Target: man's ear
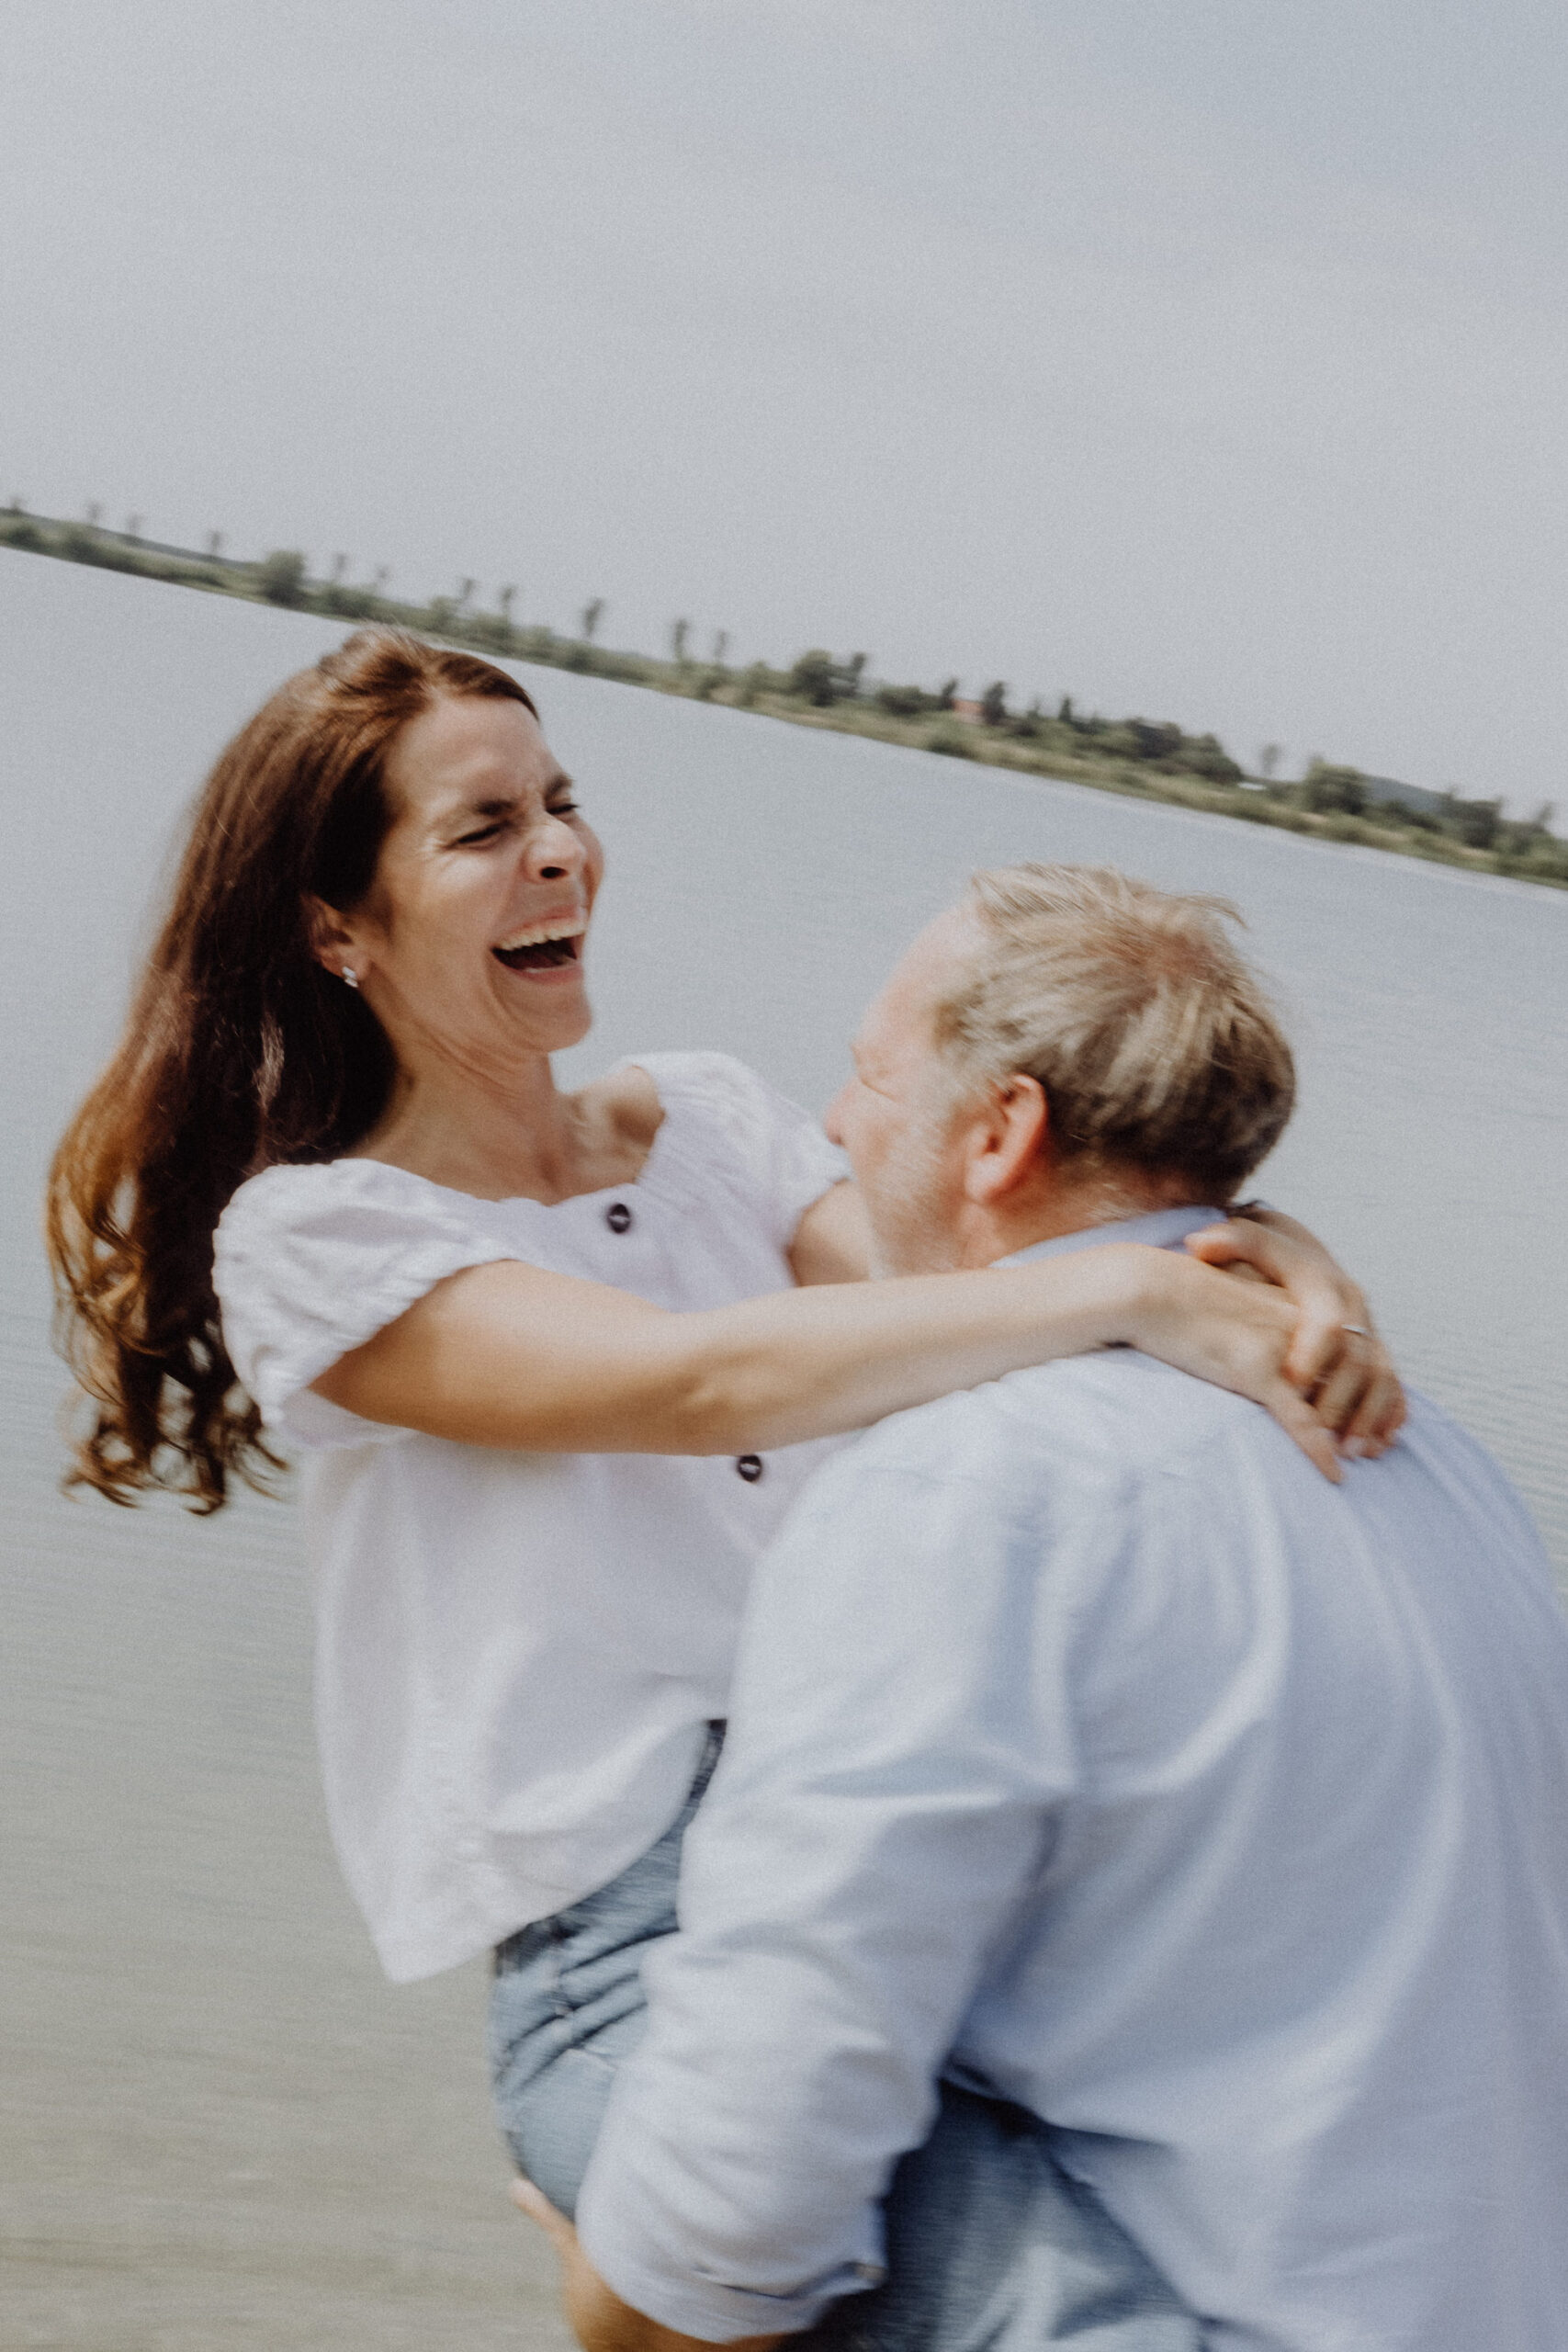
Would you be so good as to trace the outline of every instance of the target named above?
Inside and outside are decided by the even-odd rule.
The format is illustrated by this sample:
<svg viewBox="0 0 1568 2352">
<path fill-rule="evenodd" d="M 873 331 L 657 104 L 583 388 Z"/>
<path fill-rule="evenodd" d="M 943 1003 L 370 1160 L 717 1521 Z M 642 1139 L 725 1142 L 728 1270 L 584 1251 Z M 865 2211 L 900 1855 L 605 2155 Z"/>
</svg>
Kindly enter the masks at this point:
<svg viewBox="0 0 1568 2352">
<path fill-rule="evenodd" d="M 1016 1072 L 1004 1080 L 995 1082 L 975 1114 L 967 1141 L 964 1190 L 968 1198 L 978 1206 L 998 1206 L 1038 1173 L 1050 1139 L 1049 1108 L 1044 1090 L 1037 1079 Z"/>
</svg>

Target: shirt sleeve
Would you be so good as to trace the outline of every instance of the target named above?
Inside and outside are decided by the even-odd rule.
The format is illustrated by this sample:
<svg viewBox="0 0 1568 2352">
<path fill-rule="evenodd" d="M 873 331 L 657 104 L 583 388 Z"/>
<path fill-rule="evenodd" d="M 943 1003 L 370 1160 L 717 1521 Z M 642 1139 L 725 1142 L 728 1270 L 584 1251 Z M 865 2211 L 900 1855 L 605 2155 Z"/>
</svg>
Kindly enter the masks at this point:
<svg viewBox="0 0 1568 2352">
<path fill-rule="evenodd" d="M 1000 1930 L 1048 1858 L 1055 1813 L 1078 1772 L 1062 1666 L 1039 1625 L 1039 1537 L 974 1477 L 936 1478 L 887 1460 L 855 1448 L 819 1476 L 762 1563 L 748 1620 L 728 1751 L 688 1840 L 681 1890 L 682 1931 L 646 1962 L 649 2032 L 618 2083 L 578 2210 L 586 2253 L 622 2299 L 667 2325 L 707 2341 L 809 2327 L 826 2305 L 880 2275 L 880 2201 L 899 2154 L 923 2141 L 936 2110 L 935 2082 Z M 912 1415 L 908 1453 L 942 1459 L 942 1434 Z"/>
<path fill-rule="evenodd" d="M 637 1066 L 648 1071 L 663 1101 L 680 1091 L 716 1130 L 750 1203 L 760 1213 L 771 1239 L 781 1251 L 789 1250 L 805 1212 L 826 1192 L 852 1176 L 847 1156 L 826 1138 L 820 1120 L 791 1100 L 737 1058 L 721 1053 L 637 1056 Z"/>
<path fill-rule="evenodd" d="M 445 1277 L 470 1266 L 515 1255 L 468 1223 L 434 1190 L 411 1186 L 405 1197 L 375 1163 L 339 1162 L 319 1166 L 275 1168 L 248 1182 L 228 1204 L 214 1238 L 214 1274 L 225 1340 L 239 1378 L 259 1407 L 268 1427 L 306 1450 L 399 1441 L 409 1431 L 364 1419 L 311 1393 L 310 1385 L 328 1367 L 391 1322 Z"/>
</svg>

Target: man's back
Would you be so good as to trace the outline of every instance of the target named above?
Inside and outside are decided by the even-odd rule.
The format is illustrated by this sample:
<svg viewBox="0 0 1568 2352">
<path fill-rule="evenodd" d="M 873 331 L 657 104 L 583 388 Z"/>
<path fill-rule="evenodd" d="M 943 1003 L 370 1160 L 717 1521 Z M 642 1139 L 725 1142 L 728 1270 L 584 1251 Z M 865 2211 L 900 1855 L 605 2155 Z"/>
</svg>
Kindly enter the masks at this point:
<svg viewBox="0 0 1568 2352">
<path fill-rule="evenodd" d="M 1021 1536 L 1034 1501 L 1043 1600 L 1031 1652 L 1034 1686 L 1015 1716 L 1044 1752 L 1066 1725 L 1050 1851 L 958 2038 L 957 2063 L 1059 2126 L 1061 2160 L 1091 2184 L 1198 2311 L 1229 2317 L 1241 2341 L 1436 2347 L 1568 2345 L 1568 1634 L 1531 1530 L 1480 1449 L 1419 1399 L 1402 1446 L 1334 1491 L 1298 1461 L 1260 1413 L 1139 1358 L 1023 1374 L 977 1399 L 976 1471 Z"/>
<path fill-rule="evenodd" d="M 886 1422 L 821 1474 L 763 1567 L 738 1691 L 736 1745 L 690 1847 L 678 1948 L 654 1965 L 650 2049 L 625 2088 L 647 2140 L 650 2101 L 696 2095 L 715 2149 L 766 2146 L 776 2177 L 807 2178 L 787 2213 L 755 2190 L 771 2276 L 827 2276 L 868 2244 L 863 2207 L 929 2116 L 928 2077 L 941 2061 L 1048 2119 L 1066 2165 L 1090 2183 L 1224 2345 L 1400 2352 L 1550 2352 L 1568 2336 L 1568 1634 L 1529 1522 L 1484 1454 L 1420 1402 L 1401 1447 L 1330 1488 L 1258 1409 L 1125 1353 L 1044 1368 Z M 674 2228 L 740 2283 L 750 2189 L 737 2168 L 717 2219 L 659 2187 Z M 694 2095 L 683 2054 L 701 2047 L 707 2082 Z"/>
</svg>

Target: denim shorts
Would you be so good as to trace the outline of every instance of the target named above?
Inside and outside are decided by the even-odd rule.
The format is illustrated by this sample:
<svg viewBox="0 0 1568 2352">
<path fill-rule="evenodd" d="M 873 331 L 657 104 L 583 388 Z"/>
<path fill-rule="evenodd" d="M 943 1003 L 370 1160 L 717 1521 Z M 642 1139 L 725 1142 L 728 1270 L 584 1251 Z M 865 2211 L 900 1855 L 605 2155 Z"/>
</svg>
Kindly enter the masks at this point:
<svg viewBox="0 0 1568 2352">
<path fill-rule="evenodd" d="M 1203 2327 L 1089 2190 L 1056 2163 L 1050 2129 L 1024 2109 L 943 2082 L 937 2119 L 928 2141 L 899 2162 L 885 2204 L 886 2283 L 837 2302 L 812 2329 L 789 2338 L 790 2352 L 1038 2352 L 1062 2345 L 1076 2352 L 1203 2352 Z"/>
<path fill-rule="evenodd" d="M 617 2068 L 641 2040 L 645 2018 L 640 1962 L 650 1944 L 674 1931 L 676 1890 L 683 1835 L 717 1763 L 725 1725 L 710 1722 L 696 1774 L 681 1814 L 653 1847 L 610 1883 L 561 1911 L 523 1928 L 496 1948 L 487 2039 L 499 2126 L 520 2169 L 563 2212 L 571 2217 Z"/>
</svg>

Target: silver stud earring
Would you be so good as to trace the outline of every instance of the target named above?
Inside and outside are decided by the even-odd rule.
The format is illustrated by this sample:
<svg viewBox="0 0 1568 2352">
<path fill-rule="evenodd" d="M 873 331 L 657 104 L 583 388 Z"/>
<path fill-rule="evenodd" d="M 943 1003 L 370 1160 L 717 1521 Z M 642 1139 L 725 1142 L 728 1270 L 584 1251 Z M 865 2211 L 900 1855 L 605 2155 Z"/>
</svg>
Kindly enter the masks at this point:
<svg viewBox="0 0 1568 2352">
<path fill-rule="evenodd" d="M 344 967 L 341 970 L 341 977 L 346 985 L 352 989 L 358 989 L 359 984 L 356 974 L 351 967 Z"/>
</svg>

